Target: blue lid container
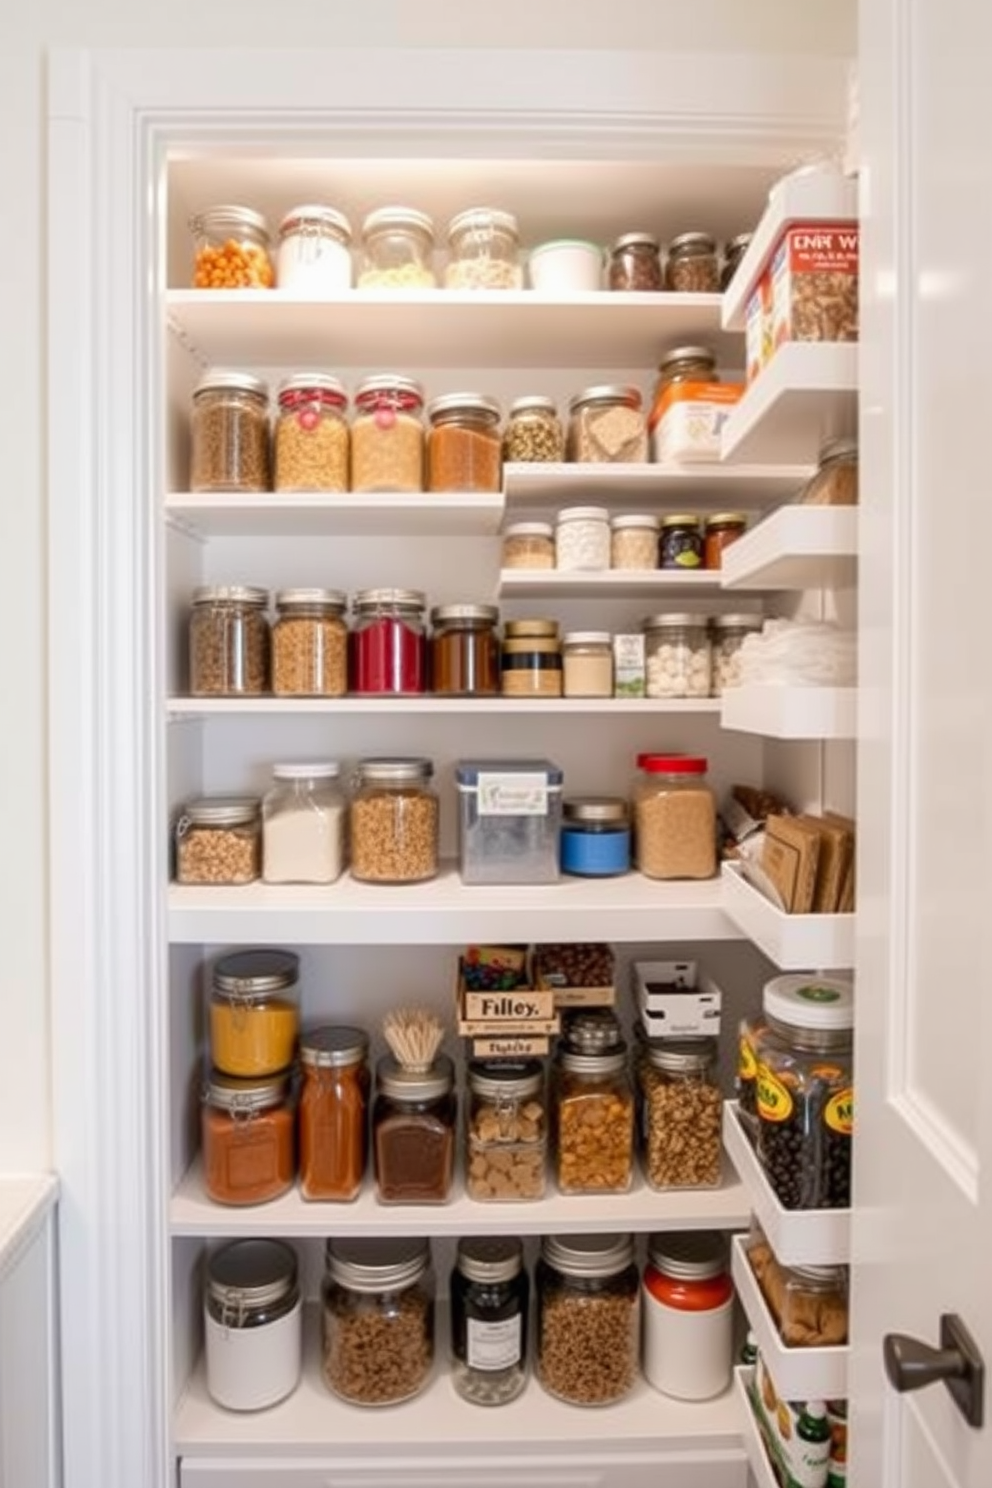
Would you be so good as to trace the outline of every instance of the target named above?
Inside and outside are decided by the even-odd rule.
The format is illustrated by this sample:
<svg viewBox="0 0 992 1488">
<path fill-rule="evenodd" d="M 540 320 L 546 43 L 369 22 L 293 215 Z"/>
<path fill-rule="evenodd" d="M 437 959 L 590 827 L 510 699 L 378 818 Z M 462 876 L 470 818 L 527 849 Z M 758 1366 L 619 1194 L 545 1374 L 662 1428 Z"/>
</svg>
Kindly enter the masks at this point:
<svg viewBox="0 0 992 1488">
<path fill-rule="evenodd" d="M 561 838 L 561 867 L 563 872 L 579 876 L 615 876 L 628 872 L 631 865 L 631 839 L 628 801 L 618 797 L 583 797 L 564 802 Z"/>
</svg>

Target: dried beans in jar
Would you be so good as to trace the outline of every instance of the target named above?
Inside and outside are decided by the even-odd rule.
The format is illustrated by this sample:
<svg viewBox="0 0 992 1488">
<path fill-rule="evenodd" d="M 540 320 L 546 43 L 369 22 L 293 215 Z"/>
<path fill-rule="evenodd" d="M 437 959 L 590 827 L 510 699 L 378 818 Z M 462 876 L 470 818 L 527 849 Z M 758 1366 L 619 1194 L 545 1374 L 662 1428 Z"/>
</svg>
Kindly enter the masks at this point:
<svg viewBox="0 0 992 1488">
<path fill-rule="evenodd" d="M 502 459 L 507 462 L 536 463 L 554 463 L 564 460 L 564 435 L 554 400 L 548 397 L 536 395 L 516 399 L 511 406 L 503 437 Z"/>
</svg>

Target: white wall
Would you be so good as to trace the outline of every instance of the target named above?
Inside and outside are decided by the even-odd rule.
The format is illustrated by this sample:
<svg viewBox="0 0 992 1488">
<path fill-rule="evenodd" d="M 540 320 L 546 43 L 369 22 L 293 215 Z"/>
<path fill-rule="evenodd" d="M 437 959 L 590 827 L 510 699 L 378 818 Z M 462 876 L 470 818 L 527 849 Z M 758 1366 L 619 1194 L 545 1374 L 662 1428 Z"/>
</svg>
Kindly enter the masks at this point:
<svg viewBox="0 0 992 1488">
<path fill-rule="evenodd" d="M 381 0 L 362 8 L 353 0 L 314 5 L 310 0 L 207 0 L 36 0 L 32 7 L 7 5 L 0 26 L 0 165 L 4 187 L 0 336 L 0 435 L 3 457 L 0 493 L 0 568 L 8 617 L 0 780 L 0 821 L 5 849 L 0 855 L 0 1006 L 4 1033 L 3 1076 L 0 1080 L 0 1171 L 44 1167 L 51 1161 L 47 1082 L 45 723 L 44 288 L 44 78 L 46 49 L 57 46 L 258 46 L 566 46 L 590 50 L 590 86 L 595 86 L 595 49 L 640 43 L 646 48 L 698 51 L 765 50 L 783 54 L 806 52 L 843 57 L 855 49 L 855 0 L 808 0 L 799 6 L 772 0 L 628 0 L 615 10 L 591 0 L 507 0 L 485 7 L 470 0 Z M 49 370 L 57 391 L 58 367 Z"/>
</svg>

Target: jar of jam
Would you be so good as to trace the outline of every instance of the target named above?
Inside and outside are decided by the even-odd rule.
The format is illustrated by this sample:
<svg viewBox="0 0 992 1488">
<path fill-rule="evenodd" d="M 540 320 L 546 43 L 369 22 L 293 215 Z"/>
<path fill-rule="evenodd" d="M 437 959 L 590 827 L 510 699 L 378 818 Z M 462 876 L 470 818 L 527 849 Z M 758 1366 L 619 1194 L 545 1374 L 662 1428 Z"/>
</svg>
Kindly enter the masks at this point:
<svg viewBox="0 0 992 1488">
<path fill-rule="evenodd" d="M 192 218 L 189 225 L 195 241 L 195 257 L 192 287 L 199 289 L 266 289 L 274 286 L 275 276 L 270 249 L 270 235 L 265 217 L 252 209 L 241 205 L 224 204 L 213 207 Z"/>
<path fill-rule="evenodd" d="M 284 950 L 258 949 L 233 952 L 221 958 L 214 967 L 210 1003 L 210 1052 L 215 1069 L 238 1078 L 263 1076 L 287 1069 L 294 1061 L 299 1024 L 299 956 Z"/>
<path fill-rule="evenodd" d="M 354 621 L 350 636 L 351 688 L 357 694 L 419 694 L 427 691 L 427 646 L 425 625 L 426 597 L 421 591 L 390 588 L 359 590 L 352 599 Z"/>
<path fill-rule="evenodd" d="M 355 410 L 351 429 L 351 485 L 354 492 L 418 493 L 424 491 L 424 461 L 423 390 L 415 380 L 394 374 L 383 374 L 366 378 L 359 385 L 354 397 Z"/>
<path fill-rule="evenodd" d="M 429 759 L 372 758 L 359 761 L 350 813 L 351 877 L 365 882 L 394 883 L 420 882 L 435 877 L 438 871 L 439 803 L 430 783 L 434 767 Z"/>
<path fill-rule="evenodd" d="M 230 1205 L 255 1205 L 279 1197 L 291 1188 L 295 1177 L 295 1116 L 291 1093 L 290 1072 L 249 1079 L 238 1079 L 213 1071 L 206 1089 L 201 1117 L 204 1190 L 215 1203 Z"/>
<path fill-rule="evenodd" d="M 489 208 L 474 208 L 459 213 L 450 221 L 447 232 L 449 259 L 444 276 L 445 289 L 453 290 L 520 290 L 523 284 L 517 218 L 512 213 Z"/>
<path fill-rule="evenodd" d="M 511 405 L 503 436 L 502 458 L 507 462 L 536 463 L 555 463 L 564 460 L 564 434 L 554 399 L 549 397 L 536 395 L 518 398 Z"/>
<path fill-rule="evenodd" d="M 381 1203 L 441 1204 L 449 1199 L 453 1176 L 457 1108 L 452 1061 L 440 1054 L 427 1071 L 403 1067 L 392 1054 L 381 1057 L 376 1070 L 377 1091 L 372 1112 L 372 1133 L 377 1197 Z"/>
<path fill-rule="evenodd" d="M 721 569 L 723 551 L 745 533 L 747 526 L 747 519 L 744 513 L 737 512 L 712 514 L 705 520 L 704 551 L 704 567 L 709 570 Z"/>
<path fill-rule="evenodd" d="M 663 280 L 660 258 L 660 245 L 658 239 L 651 234 L 643 232 L 632 232 L 623 235 L 616 240 L 611 250 L 608 273 L 609 288 L 613 290 L 639 292 L 655 292 L 663 289 Z"/>
<path fill-rule="evenodd" d="M 459 1395 L 474 1404 L 503 1405 L 518 1397 L 527 1379 L 527 1333 L 529 1286 L 520 1239 L 513 1237 L 491 1237 L 473 1236 L 459 1240 L 451 1280 L 451 1322 L 452 1384 Z"/>
<path fill-rule="evenodd" d="M 562 693 L 562 658 L 558 621 L 544 619 L 525 619 L 505 622 L 501 664 L 501 691 L 504 696 L 527 696 L 560 697 Z"/>
<path fill-rule="evenodd" d="M 632 1236 L 609 1234 L 574 1234 L 544 1237 L 535 1273 L 536 1307 L 536 1371 L 541 1384 L 550 1394 L 571 1404 L 583 1406 L 607 1405 L 625 1397 L 637 1382 L 640 1338 L 640 1285 Z"/>
<path fill-rule="evenodd" d="M 432 609 L 431 668 L 432 690 L 438 695 L 461 696 L 489 696 L 498 694 L 500 646 L 497 631 L 499 612 L 494 605 L 455 604 Z"/>
<path fill-rule="evenodd" d="M 752 241 L 753 233 L 746 232 L 729 239 L 724 248 L 724 259 L 720 279 L 720 290 L 725 291 L 729 286 L 739 265 Z"/>
<path fill-rule="evenodd" d="M 352 278 L 351 244 L 352 232 L 348 217 L 331 207 L 320 204 L 304 204 L 292 208 L 283 218 L 279 228 L 278 275 L 279 288 L 301 294 L 333 294 L 346 292 L 351 288 Z"/>
<path fill-rule="evenodd" d="M 325 1383 L 335 1395 L 356 1406 L 394 1405 L 418 1395 L 430 1380 L 435 1348 L 435 1286 L 428 1240 L 402 1237 L 328 1239 L 325 1252 L 325 1277 L 322 1289 L 322 1364 Z"/>
<path fill-rule="evenodd" d="M 266 612 L 270 595 L 265 589 L 244 585 L 206 585 L 194 589 L 189 627 L 190 693 L 196 697 L 261 695 L 269 686 L 270 630 Z"/>
<path fill-rule="evenodd" d="M 544 1196 L 547 1140 L 547 1117 L 542 1064 L 536 1059 L 523 1061 L 501 1060 L 470 1062 L 468 1069 L 469 1106 L 466 1124 L 466 1192 L 471 1199 L 482 1201 L 514 1201 L 538 1199 Z"/>
<path fill-rule="evenodd" d="M 681 1400 L 702 1401 L 723 1393 L 730 1384 L 733 1359 L 733 1318 L 734 1288 L 729 1272 L 726 1238 L 716 1230 L 693 1233 L 663 1233 L 650 1236 L 642 1292 L 643 1326 L 643 1370 L 648 1382 L 661 1393 Z"/>
<path fill-rule="evenodd" d="M 202 377 L 193 392 L 190 434 L 191 442 L 190 490 L 196 493 L 263 492 L 271 489 L 269 411 L 269 388 L 263 379 L 239 371 L 211 370 Z"/>
<path fill-rule="evenodd" d="M 427 487 L 430 492 L 498 492 L 501 486 L 501 444 L 499 428 L 500 408 L 495 400 L 473 393 L 454 393 L 433 400 L 427 411 L 431 426 L 427 440 Z"/>
<path fill-rule="evenodd" d="M 425 213 L 402 207 L 384 207 L 367 214 L 362 227 L 362 265 L 358 280 L 358 289 L 393 290 L 431 289 L 437 287 L 433 264 L 435 234 L 432 219 Z"/>
<path fill-rule="evenodd" d="M 283 380 L 278 392 L 278 409 L 274 433 L 274 487 L 276 491 L 320 491 L 343 492 L 349 490 L 350 436 L 347 415 L 348 401 L 345 389 L 338 379 L 318 373 L 304 373 Z"/>
<path fill-rule="evenodd" d="M 690 570 L 700 568 L 703 563 L 703 541 L 697 515 L 677 513 L 661 518 L 660 552 L 660 569 Z"/>
<path fill-rule="evenodd" d="M 347 663 L 348 633 L 344 618 L 347 602 L 344 592 L 319 588 L 280 589 L 275 595 L 276 619 L 272 627 L 272 691 L 277 696 L 344 696 L 348 689 Z"/>
<path fill-rule="evenodd" d="M 213 884 L 238 885 L 251 882 L 258 878 L 261 868 L 261 802 L 255 797 L 204 797 L 186 803 L 174 827 L 176 880 L 180 884 Z"/>
<path fill-rule="evenodd" d="M 504 531 L 501 564 L 504 569 L 554 569 L 556 558 L 553 525 L 545 522 L 522 522 L 509 525 Z"/>
<path fill-rule="evenodd" d="M 367 1161 L 367 1121 L 370 1079 L 368 1064 L 368 1036 L 358 1028 L 340 1026 L 328 1026 L 311 1030 L 302 1037 L 300 1047 L 302 1082 L 299 1105 L 300 1191 L 307 1200 L 352 1201 L 361 1189 Z"/>
<path fill-rule="evenodd" d="M 720 271 L 715 241 L 711 235 L 701 232 L 688 232 L 678 236 L 669 243 L 665 271 L 665 287 L 670 291 L 685 293 L 717 293 L 720 288 Z"/>
<path fill-rule="evenodd" d="M 597 1011 L 573 1015 L 558 1045 L 552 1070 L 553 1149 L 557 1184 L 562 1194 L 627 1192 L 633 1179 L 634 1099 L 627 1066 L 627 1051 L 615 1018 Z"/>
</svg>

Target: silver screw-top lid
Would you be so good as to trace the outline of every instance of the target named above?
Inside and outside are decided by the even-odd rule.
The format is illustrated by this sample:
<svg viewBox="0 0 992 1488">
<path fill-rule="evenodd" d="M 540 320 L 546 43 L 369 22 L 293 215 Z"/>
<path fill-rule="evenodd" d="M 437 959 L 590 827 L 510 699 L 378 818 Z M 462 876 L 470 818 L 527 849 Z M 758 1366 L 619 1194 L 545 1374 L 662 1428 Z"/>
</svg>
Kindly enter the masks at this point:
<svg viewBox="0 0 992 1488">
<path fill-rule="evenodd" d="M 297 587 L 278 590 L 274 599 L 277 610 L 299 608 L 325 608 L 339 614 L 347 608 L 347 597 L 343 591 L 333 589 L 316 587 Z"/>
<path fill-rule="evenodd" d="M 220 1304 L 225 1321 L 230 1325 L 238 1327 L 251 1313 L 271 1306 L 289 1296 L 297 1285 L 298 1269 L 296 1255 L 290 1246 L 280 1241 L 253 1238 L 233 1241 L 219 1249 L 209 1258 L 207 1266 L 207 1295 Z"/>
<path fill-rule="evenodd" d="M 381 608 L 395 607 L 412 610 L 424 611 L 427 605 L 426 594 L 420 590 L 391 587 L 389 588 L 375 588 L 356 591 L 352 599 L 352 609 L 357 612 L 377 610 Z"/>
<path fill-rule="evenodd" d="M 260 608 L 268 606 L 269 596 L 268 590 L 260 587 L 244 585 L 207 585 L 196 587 L 193 592 L 192 605 L 223 603 Z"/>
<path fill-rule="evenodd" d="M 461 622 L 482 622 L 495 625 L 499 619 L 499 607 L 483 604 L 465 604 L 440 605 L 432 609 L 430 618 L 432 626 L 456 625 Z"/>
<path fill-rule="evenodd" d="M 583 406 L 592 403 L 619 403 L 639 411 L 642 406 L 642 395 L 638 388 L 631 385 L 608 384 L 589 387 L 574 395 L 569 401 L 569 409 L 573 413 Z"/>
<path fill-rule="evenodd" d="M 606 1277 L 617 1274 L 631 1264 L 634 1258 L 634 1244 L 632 1236 L 608 1234 L 576 1234 L 565 1236 L 545 1236 L 542 1241 L 542 1256 L 547 1263 L 561 1273 L 580 1278 Z"/>
<path fill-rule="evenodd" d="M 672 239 L 669 244 L 669 253 L 677 255 L 681 253 L 710 253 L 715 252 L 715 240 L 712 235 L 704 232 L 693 231 L 681 234 Z"/>
<path fill-rule="evenodd" d="M 611 251 L 615 253 L 621 252 L 626 249 L 643 247 L 656 252 L 660 249 L 659 239 L 651 233 L 635 231 L 620 235 L 615 241 Z"/>
<path fill-rule="evenodd" d="M 356 767 L 356 774 L 359 785 L 366 783 L 424 783 L 430 780 L 433 774 L 433 763 L 427 758 L 392 758 L 380 757 L 360 760 Z"/>
<path fill-rule="evenodd" d="M 702 1036 L 698 1037 L 675 1038 L 652 1042 L 647 1045 L 647 1059 L 653 1067 L 669 1073 L 703 1073 L 711 1067 L 716 1057 L 716 1042 L 712 1038 Z"/>
<path fill-rule="evenodd" d="M 469 1280 L 481 1283 L 497 1283 L 510 1281 L 520 1273 L 523 1265 L 522 1246 L 520 1241 L 513 1237 L 496 1237 L 472 1236 L 459 1239 L 456 1255 L 456 1267 Z"/>
<path fill-rule="evenodd" d="M 299 958 L 295 953 L 277 949 L 252 949 L 231 953 L 221 958 L 216 964 L 213 974 L 213 991 L 232 998 L 262 998 L 271 993 L 291 988 L 297 983 L 299 975 Z"/>
<path fill-rule="evenodd" d="M 626 824 L 629 817 L 629 802 L 623 797 L 590 796 L 567 799 L 563 802 L 563 817 L 566 822 L 609 823 Z"/>
<path fill-rule="evenodd" d="M 454 1087 L 454 1071 L 452 1062 L 448 1056 L 442 1054 L 437 1056 L 428 1070 L 424 1071 L 411 1069 L 400 1064 L 393 1055 L 387 1054 L 380 1059 L 376 1070 L 378 1090 L 384 1095 L 401 1102 L 423 1102 L 441 1098 Z"/>
<path fill-rule="evenodd" d="M 325 1261 L 327 1272 L 332 1279 L 354 1291 L 368 1293 L 398 1289 L 411 1284 L 422 1276 L 430 1264 L 429 1240 L 405 1237 L 362 1238 L 328 1239 L 325 1249 Z"/>
<path fill-rule="evenodd" d="M 460 392 L 444 395 L 434 399 L 427 407 L 427 414 L 431 422 L 444 421 L 463 414 L 480 417 L 485 421 L 491 423 L 497 422 L 501 415 L 500 403 L 493 398 L 474 392 Z"/>
<path fill-rule="evenodd" d="M 355 1027 L 326 1025 L 309 1031 L 300 1036 L 300 1062 L 311 1067 L 338 1068 L 352 1065 L 364 1059 L 368 1053 L 369 1039 L 364 1031 Z"/>
<path fill-rule="evenodd" d="M 269 393 L 268 384 L 262 379 L 251 374 L 235 370 L 213 369 L 208 371 L 200 378 L 193 391 L 194 399 L 206 391 L 224 391 L 243 392 L 268 400 Z"/>
<path fill-rule="evenodd" d="M 648 1241 L 648 1258 L 658 1271 L 674 1279 L 699 1280 L 715 1277 L 726 1272 L 728 1261 L 727 1241 L 724 1235 L 717 1231 L 669 1232 L 650 1235 Z"/>
</svg>

